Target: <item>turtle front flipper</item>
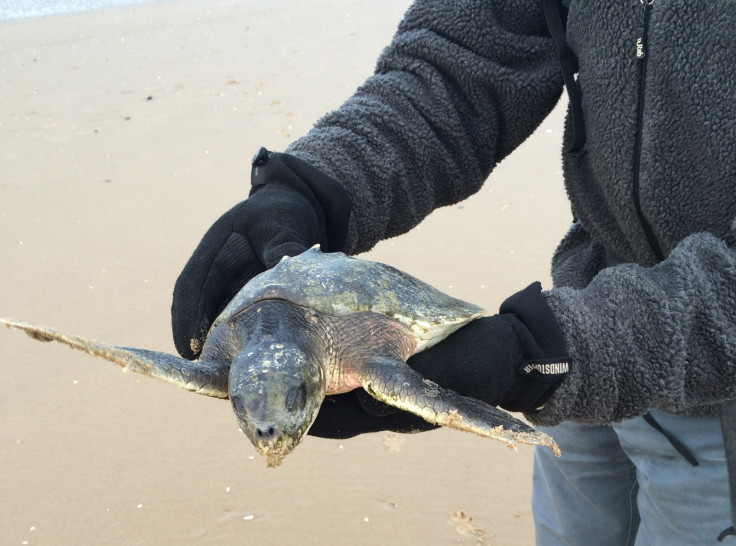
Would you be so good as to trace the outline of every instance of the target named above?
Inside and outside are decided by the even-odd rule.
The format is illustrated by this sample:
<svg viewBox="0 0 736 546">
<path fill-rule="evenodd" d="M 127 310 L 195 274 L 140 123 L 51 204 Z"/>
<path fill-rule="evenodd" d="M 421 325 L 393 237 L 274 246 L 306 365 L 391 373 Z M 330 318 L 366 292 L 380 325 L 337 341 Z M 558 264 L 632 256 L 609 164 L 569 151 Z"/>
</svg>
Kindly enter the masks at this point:
<svg viewBox="0 0 736 546">
<path fill-rule="evenodd" d="M 7 319 L 0 318 L 0 323 L 10 328 L 22 330 L 31 337 L 40 341 L 57 341 L 92 355 L 106 359 L 119 365 L 125 370 L 129 370 L 167 382 L 197 393 L 219 398 L 228 398 L 228 380 L 229 366 L 225 363 L 202 361 L 191 361 L 166 353 L 131 347 L 124 347 L 103 343 L 77 336 L 65 334 L 46 327 L 32 325 Z"/>
<path fill-rule="evenodd" d="M 505 442 L 510 448 L 515 449 L 515 442 L 549 447 L 559 457 L 560 451 L 556 443 L 549 435 L 535 429 L 504 411 L 472 398 L 463 396 L 452 390 L 445 389 L 426 379 L 404 362 L 398 359 L 375 357 L 361 373 L 361 381 L 364 388 L 371 396 L 387 404 L 412 413 L 421 417 L 430 423 L 472 433 Z"/>
</svg>

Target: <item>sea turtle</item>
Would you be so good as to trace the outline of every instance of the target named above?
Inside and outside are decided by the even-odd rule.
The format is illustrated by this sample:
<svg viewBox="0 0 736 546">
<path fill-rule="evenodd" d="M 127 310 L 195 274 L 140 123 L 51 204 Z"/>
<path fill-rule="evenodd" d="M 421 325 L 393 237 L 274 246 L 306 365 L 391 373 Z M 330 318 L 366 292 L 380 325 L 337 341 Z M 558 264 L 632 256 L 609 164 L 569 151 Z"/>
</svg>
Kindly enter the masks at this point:
<svg viewBox="0 0 736 546">
<path fill-rule="evenodd" d="M 198 361 L 191 361 L 165 353 L 101 343 L 6 319 L 0 319 L 6 326 L 21 329 L 36 339 L 59 341 L 139 372 L 201 394 L 229 399 L 242 429 L 270 466 L 276 466 L 300 442 L 312 423 L 326 394 L 338 394 L 362 387 L 374 398 L 422 417 L 429 422 L 500 440 L 513 447 L 515 442 L 544 445 L 560 453 L 551 437 L 494 407 L 443 388 L 427 380 L 405 363 L 406 358 L 443 340 L 455 330 L 484 314 L 481 308 L 452 297 L 388 265 L 350 257 L 342 253 L 323 253 L 315 246 L 295 257 L 285 257 L 274 267 L 250 280 L 211 325 Z"/>
</svg>

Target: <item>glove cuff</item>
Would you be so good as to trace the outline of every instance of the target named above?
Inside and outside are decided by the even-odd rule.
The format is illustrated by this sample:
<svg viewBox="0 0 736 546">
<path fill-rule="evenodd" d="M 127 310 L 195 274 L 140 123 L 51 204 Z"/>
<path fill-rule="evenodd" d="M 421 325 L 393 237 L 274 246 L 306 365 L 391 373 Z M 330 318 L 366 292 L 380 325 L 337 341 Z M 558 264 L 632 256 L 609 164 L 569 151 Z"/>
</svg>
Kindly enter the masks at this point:
<svg viewBox="0 0 736 546">
<path fill-rule="evenodd" d="M 320 223 L 321 243 L 325 251 L 340 251 L 344 250 L 348 232 L 348 224 L 352 207 L 352 202 L 347 192 L 338 181 L 297 157 L 283 153 L 270 152 L 263 147 L 253 156 L 251 178 L 251 196 L 266 184 L 279 184 L 295 190 L 308 200 L 317 214 Z"/>
<path fill-rule="evenodd" d="M 562 330 L 558 322 L 541 291 L 541 284 L 537 282 L 507 299 L 501 306 L 499 314 L 508 321 L 517 335 L 527 358 L 516 371 L 516 375 L 510 386 L 504 394 L 499 405 L 510 411 L 517 411 L 527 413 L 535 413 L 541 410 L 569 372 L 571 362 Z"/>
</svg>

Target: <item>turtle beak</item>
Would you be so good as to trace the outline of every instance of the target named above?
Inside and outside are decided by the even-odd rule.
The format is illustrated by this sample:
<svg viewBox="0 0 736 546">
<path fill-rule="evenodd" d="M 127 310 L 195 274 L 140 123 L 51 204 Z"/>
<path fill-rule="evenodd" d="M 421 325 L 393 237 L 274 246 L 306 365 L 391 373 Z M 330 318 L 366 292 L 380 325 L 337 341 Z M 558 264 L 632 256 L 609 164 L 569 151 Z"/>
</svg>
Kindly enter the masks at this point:
<svg viewBox="0 0 736 546">
<path fill-rule="evenodd" d="M 242 431 L 244 432 L 258 452 L 265 458 L 269 467 L 279 466 L 283 458 L 288 454 L 300 443 L 316 417 L 319 409 L 319 404 L 310 404 L 314 407 L 307 408 L 306 404 L 301 410 L 294 412 L 287 412 L 283 415 L 271 418 L 263 412 L 259 412 L 256 404 L 248 403 L 242 395 L 231 395 L 231 402 Z"/>
<path fill-rule="evenodd" d="M 310 423 L 303 427 L 292 427 L 285 425 L 282 420 L 268 419 L 260 419 L 255 416 L 255 412 L 246 409 L 246 405 L 241 396 L 234 396 L 231 400 L 240 428 L 249 439 L 258 452 L 265 457 L 269 467 L 279 465 L 282 459 L 298 445 L 306 432 Z"/>
</svg>

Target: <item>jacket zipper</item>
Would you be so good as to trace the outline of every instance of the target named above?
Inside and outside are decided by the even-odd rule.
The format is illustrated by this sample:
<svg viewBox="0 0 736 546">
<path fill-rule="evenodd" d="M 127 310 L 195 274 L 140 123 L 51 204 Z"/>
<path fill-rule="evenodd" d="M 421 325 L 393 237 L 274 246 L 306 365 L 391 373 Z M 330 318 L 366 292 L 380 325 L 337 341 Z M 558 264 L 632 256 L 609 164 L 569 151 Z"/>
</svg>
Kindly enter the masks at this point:
<svg viewBox="0 0 736 546">
<path fill-rule="evenodd" d="M 634 152 L 633 177 L 633 196 L 637 214 L 652 252 L 659 262 L 664 259 L 664 253 L 651 225 L 646 218 L 641 207 L 640 194 L 640 168 L 641 156 L 646 76 L 648 54 L 647 49 L 647 35 L 649 28 L 649 19 L 652 6 L 655 0 L 640 0 L 642 7 L 642 16 L 641 23 L 637 30 L 636 47 L 636 55 L 639 71 L 639 81 L 638 104 Z"/>
</svg>

